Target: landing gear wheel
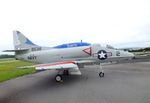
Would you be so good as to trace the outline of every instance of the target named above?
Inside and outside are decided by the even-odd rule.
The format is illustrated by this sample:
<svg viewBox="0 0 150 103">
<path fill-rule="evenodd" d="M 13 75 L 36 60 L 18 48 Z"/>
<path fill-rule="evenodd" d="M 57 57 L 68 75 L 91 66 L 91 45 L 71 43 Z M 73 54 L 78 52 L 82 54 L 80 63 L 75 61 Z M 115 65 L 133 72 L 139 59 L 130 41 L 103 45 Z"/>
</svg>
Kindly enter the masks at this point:
<svg viewBox="0 0 150 103">
<path fill-rule="evenodd" d="M 55 80 L 58 82 L 62 82 L 63 81 L 62 76 L 58 74 L 57 76 L 56 74 Z"/>
<path fill-rule="evenodd" d="M 99 75 L 100 77 L 104 77 L 104 73 L 102 72 L 100 72 Z"/>
</svg>

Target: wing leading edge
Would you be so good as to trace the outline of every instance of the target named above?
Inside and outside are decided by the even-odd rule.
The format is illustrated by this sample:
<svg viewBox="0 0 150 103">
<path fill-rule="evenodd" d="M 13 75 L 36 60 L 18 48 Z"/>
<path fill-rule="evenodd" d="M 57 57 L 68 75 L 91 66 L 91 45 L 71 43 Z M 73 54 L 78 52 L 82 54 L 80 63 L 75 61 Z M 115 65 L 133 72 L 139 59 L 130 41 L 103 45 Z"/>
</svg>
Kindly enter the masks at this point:
<svg viewBox="0 0 150 103">
<path fill-rule="evenodd" d="M 43 64 L 35 65 L 35 69 L 38 70 L 46 70 L 51 69 L 52 70 L 57 69 L 55 70 L 60 69 L 64 69 L 77 68 L 78 67 L 76 63 L 74 62 L 57 62 L 53 63 Z"/>
<path fill-rule="evenodd" d="M 58 70 L 59 71 L 68 70 L 71 75 L 81 75 L 81 73 L 78 66 L 75 62 L 70 61 L 68 62 L 57 62 L 53 63 L 43 64 L 35 65 L 35 69 L 38 71 L 49 70 Z"/>
</svg>

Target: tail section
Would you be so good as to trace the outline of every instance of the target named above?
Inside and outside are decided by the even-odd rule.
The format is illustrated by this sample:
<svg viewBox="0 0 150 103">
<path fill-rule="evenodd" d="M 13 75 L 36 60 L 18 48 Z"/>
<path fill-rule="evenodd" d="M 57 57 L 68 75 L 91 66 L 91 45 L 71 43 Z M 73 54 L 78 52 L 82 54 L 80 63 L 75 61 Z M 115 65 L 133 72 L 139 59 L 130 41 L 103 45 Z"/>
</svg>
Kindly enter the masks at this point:
<svg viewBox="0 0 150 103">
<path fill-rule="evenodd" d="M 15 50 L 30 49 L 34 47 L 38 47 L 39 46 L 35 44 L 26 37 L 20 32 L 18 31 L 13 31 L 13 38 L 14 46 Z"/>
<path fill-rule="evenodd" d="M 13 36 L 14 50 L 5 50 L 2 52 L 15 52 L 15 54 L 16 56 L 22 54 L 24 54 L 28 52 L 35 51 L 46 50 L 51 48 L 47 47 L 42 47 L 35 44 L 22 34 L 21 32 L 17 31 L 13 31 Z"/>
</svg>

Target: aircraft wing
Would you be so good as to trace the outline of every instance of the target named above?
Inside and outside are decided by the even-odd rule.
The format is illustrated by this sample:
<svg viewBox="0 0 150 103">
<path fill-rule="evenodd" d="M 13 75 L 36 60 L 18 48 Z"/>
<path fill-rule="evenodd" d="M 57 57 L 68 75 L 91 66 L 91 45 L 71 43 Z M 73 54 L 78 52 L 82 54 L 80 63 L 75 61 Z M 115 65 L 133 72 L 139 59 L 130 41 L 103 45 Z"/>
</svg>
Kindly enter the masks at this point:
<svg viewBox="0 0 150 103">
<path fill-rule="evenodd" d="M 44 64 L 40 64 L 31 66 L 28 66 L 16 67 L 20 69 L 25 69 L 35 67 L 36 71 L 52 70 L 59 70 L 57 71 L 65 70 L 69 70 L 70 72 L 70 74 L 77 75 L 81 75 L 81 73 L 79 69 L 80 66 L 81 68 L 83 63 L 83 65 L 86 64 L 94 62 L 91 60 L 78 60 L 74 61 L 69 61 L 57 62 Z"/>
<path fill-rule="evenodd" d="M 76 63 L 71 61 L 70 62 L 66 61 L 68 62 L 57 62 L 53 63 L 43 64 L 35 65 L 35 69 L 38 70 L 54 70 L 65 69 L 78 68 L 77 64 Z"/>
<path fill-rule="evenodd" d="M 5 50 L 2 52 L 15 52 L 26 51 L 30 49 L 19 49 L 17 50 Z"/>
<path fill-rule="evenodd" d="M 57 62 L 43 64 L 39 64 L 30 66 L 20 66 L 16 68 L 21 69 L 33 68 L 34 67 L 37 71 L 44 70 L 52 70 L 67 69 L 78 68 L 79 64 L 81 67 L 81 65 L 95 63 L 95 61 L 93 60 L 78 60 L 74 61 L 71 61 Z"/>
<path fill-rule="evenodd" d="M 81 75 L 81 73 L 79 69 L 77 64 L 75 62 L 71 61 L 67 62 L 69 61 L 64 61 L 66 62 L 57 62 L 53 63 L 43 64 L 35 65 L 35 69 L 38 71 L 49 70 L 56 70 L 60 71 L 65 70 L 69 70 L 70 74 L 75 75 Z"/>
</svg>

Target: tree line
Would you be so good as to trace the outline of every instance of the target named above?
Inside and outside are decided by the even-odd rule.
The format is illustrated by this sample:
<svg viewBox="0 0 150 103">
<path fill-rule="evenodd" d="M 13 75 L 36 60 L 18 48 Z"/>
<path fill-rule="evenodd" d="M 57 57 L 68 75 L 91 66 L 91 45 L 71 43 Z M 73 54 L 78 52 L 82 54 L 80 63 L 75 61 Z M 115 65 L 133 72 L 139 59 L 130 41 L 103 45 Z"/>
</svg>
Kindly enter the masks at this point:
<svg viewBox="0 0 150 103">
<path fill-rule="evenodd" d="M 5 58 L 14 58 L 16 56 L 14 55 L 2 54 L 1 56 L 0 54 L 0 59 Z"/>
<path fill-rule="evenodd" d="M 131 52 L 145 52 L 150 51 L 150 47 L 146 47 L 148 48 L 143 48 L 136 50 L 128 50 Z"/>
</svg>

